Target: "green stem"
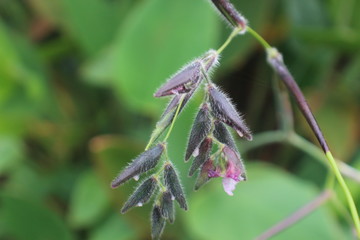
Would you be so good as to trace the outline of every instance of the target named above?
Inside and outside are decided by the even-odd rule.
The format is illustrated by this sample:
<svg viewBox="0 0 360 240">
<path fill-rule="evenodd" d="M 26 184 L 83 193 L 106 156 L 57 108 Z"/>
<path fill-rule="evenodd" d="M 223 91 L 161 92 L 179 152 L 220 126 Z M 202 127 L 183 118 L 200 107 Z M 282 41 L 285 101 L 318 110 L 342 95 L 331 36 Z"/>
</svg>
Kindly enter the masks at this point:
<svg viewBox="0 0 360 240">
<path fill-rule="evenodd" d="M 247 26 L 247 32 L 248 32 L 259 41 L 260 44 L 266 49 L 270 49 L 271 47 L 269 43 L 254 30 L 251 27 Z"/>
<path fill-rule="evenodd" d="M 217 53 L 220 54 L 229 44 L 236 35 L 238 35 L 239 32 L 242 31 L 242 28 L 235 28 L 231 34 L 229 36 L 222 46 L 217 50 Z"/>
<path fill-rule="evenodd" d="M 180 111 L 180 109 L 182 105 L 185 95 L 183 95 L 180 100 L 177 108 L 173 119 L 172 120 L 170 127 L 164 139 L 164 142 L 166 142 L 170 135 L 174 126 L 174 124 L 178 115 Z"/>
<path fill-rule="evenodd" d="M 358 213 L 351 193 L 345 181 L 340 172 L 335 160 L 332 155 L 332 154 L 329 150 L 326 154 L 326 156 L 335 175 L 344 193 L 348 203 L 350 210 L 355 226 L 356 231 L 358 236 L 359 239 L 360 237 L 360 221 Z"/>
</svg>

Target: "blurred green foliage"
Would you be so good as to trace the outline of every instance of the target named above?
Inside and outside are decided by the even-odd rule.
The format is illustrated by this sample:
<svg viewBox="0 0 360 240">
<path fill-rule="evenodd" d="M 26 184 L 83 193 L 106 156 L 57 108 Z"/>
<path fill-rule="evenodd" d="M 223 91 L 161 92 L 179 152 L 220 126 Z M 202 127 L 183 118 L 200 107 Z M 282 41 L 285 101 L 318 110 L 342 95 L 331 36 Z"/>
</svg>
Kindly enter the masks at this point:
<svg viewBox="0 0 360 240">
<path fill-rule="evenodd" d="M 153 91 L 170 75 L 187 62 L 209 49 L 219 47 L 231 31 L 204 0 L 137 0 L 1 0 L 0 5 L 0 239 L 32 240 L 79 239 L 103 240 L 112 239 L 149 239 L 149 205 L 135 209 L 121 216 L 119 210 L 133 188 L 133 182 L 112 191 L 109 186 L 111 179 L 135 156 L 141 152 L 166 101 L 152 98 Z M 251 1 L 232 1 L 250 21 L 251 25 L 271 43 L 282 51 L 286 62 L 305 93 L 336 157 L 360 169 L 360 124 L 360 2 L 355 0 L 255 0 Z M 177 221 L 166 228 L 163 239 L 252 239 L 321 193 L 326 176 L 326 168 L 305 153 L 285 144 L 273 144 L 242 153 L 248 168 L 249 182 L 239 184 L 234 197 L 225 196 L 219 181 L 214 181 L 196 193 L 192 191 L 194 179 L 185 177 L 189 165 L 182 162 L 185 144 L 200 96 L 196 97 L 179 118 L 169 142 L 169 153 L 180 172 L 189 200 L 189 211 L 185 213 L 177 209 Z M 279 126 L 271 84 L 273 74 L 265 62 L 265 55 L 255 40 L 246 35 L 238 38 L 226 49 L 214 78 L 231 96 L 255 133 L 275 129 Z M 275 239 L 350 239 L 351 231 L 347 217 L 333 205 L 326 204 L 300 223 L 280 234 Z M 299 113 L 295 110 L 295 125 L 298 132 L 315 142 L 314 137 Z M 359 186 L 349 180 L 354 191 L 357 203 L 360 208 Z"/>
</svg>

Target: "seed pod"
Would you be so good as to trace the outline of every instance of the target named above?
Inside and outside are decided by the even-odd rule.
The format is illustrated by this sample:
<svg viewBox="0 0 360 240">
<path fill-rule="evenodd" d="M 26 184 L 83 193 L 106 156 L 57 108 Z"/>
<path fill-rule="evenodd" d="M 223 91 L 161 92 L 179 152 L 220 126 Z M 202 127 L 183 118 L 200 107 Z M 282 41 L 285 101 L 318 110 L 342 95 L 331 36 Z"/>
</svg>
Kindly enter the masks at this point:
<svg viewBox="0 0 360 240">
<path fill-rule="evenodd" d="M 172 198 L 172 193 L 171 195 L 170 191 L 167 191 L 163 192 L 160 198 L 160 205 L 161 213 L 164 218 L 169 220 L 170 223 L 173 223 L 175 219 L 175 215 L 174 206 Z"/>
<path fill-rule="evenodd" d="M 212 0 L 212 2 L 220 12 L 225 19 L 234 27 L 239 27 L 245 30 L 246 30 L 247 21 L 246 20 L 235 8 L 228 0 Z"/>
<path fill-rule="evenodd" d="M 182 209 L 186 210 L 188 209 L 186 200 L 182 186 L 181 187 L 180 181 L 177 174 L 175 170 L 171 164 L 167 164 L 165 165 L 164 176 L 165 184 L 168 188 L 172 195 L 179 204 Z"/>
<path fill-rule="evenodd" d="M 165 84 L 160 87 L 158 91 L 154 94 L 154 97 L 160 97 L 177 94 L 187 93 L 194 89 L 196 87 L 197 87 L 200 80 L 201 74 L 201 62 L 198 60 L 196 60 L 191 63 L 182 68 L 182 69 L 169 79 Z"/>
<path fill-rule="evenodd" d="M 217 51 L 212 49 L 210 50 L 204 54 L 204 55 L 201 59 L 201 61 L 204 67 L 206 72 L 208 72 L 212 70 L 218 63 L 219 55 Z"/>
<path fill-rule="evenodd" d="M 164 218 L 162 217 L 160 209 L 160 206 L 156 205 L 154 205 L 151 218 L 152 231 L 151 235 L 154 240 L 160 239 L 160 235 L 161 236 L 164 229 L 166 223 Z"/>
<path fill-rule="evenodd" d="M 201 143 L 207 136 L 210 132 L 211 128 L 211 118 L 208 106 L 205 102 L 200 109 L 197 115 L 193 124 L 188 143 L 185 156 L 185 161 L 188 161 L 191 156 Z"/>
<path fill-rule="evenodd" d="M 212 147 L 212 139 L 210 138 L 205 138 L 205 139 L 201 144 L 199 148 L 199 152 L 198 156 L 194 158 L 193 162 L 189 171 L 189 176 L 191 176 L 194 174 L 197 169 L 203 165 L 205 161 L 207 161 L 210 155 Z"/>
<path fill-rule="evenodd" d="M 238 113 L 233 105 L 230 101 L 225 94 L 218 90 L 213 84 L 208 84 L 209 97 L 210 103 L 213 115 L 219 120 L 225 123 L 236 130 L 240 137 L 244 137 L 248 140 L 252 140 L 252 136 L 251 133 L 242 117 Z"/>
<path fill-rule="evenodd" d="M 209 159 L 202 165 L 201 171 L 199 173 L 197 180 L 196 179 L 194 190 L 196 191 L 210 180 L 211 178 L 209 175 L 210 170 L 211 171 L 215 171 L 215 167 L 213 164 L 213 160 Z"/>
<path fill-rule="evenodd" d="M 149 201 L 152 195 L 156 189 L 158 185 L 157 179 L 155 177 L 151 177 L 142 183 L 141 183 L 129 198 L 126 202 L 121 210 L 121 214 L 126 212 L 131 208 L 137 206 L 141 206 Z"/>
<path fill-rule="evenodd" d="M 144 152 L 132 161 L 129 166 L 128 166 L 121 172 L 119 174 L 112 182 L 111 185 L 112 188 L 115 188 L 132 178 L 137 176 L 142 173 L 146 172 L 156 166 L 163 152 L 165 147 L 164 144 L 159 144 Z"/>
<path fill-rule="evenodd" d="M 237 148 L 231 134 L 223 123 L 217 120 L 215 121 L 214 122 L 214 129 L 213 136 L 220 142 L 226 145 L 232 149 L 236 151 L 237 151 Z"/>
</svg>

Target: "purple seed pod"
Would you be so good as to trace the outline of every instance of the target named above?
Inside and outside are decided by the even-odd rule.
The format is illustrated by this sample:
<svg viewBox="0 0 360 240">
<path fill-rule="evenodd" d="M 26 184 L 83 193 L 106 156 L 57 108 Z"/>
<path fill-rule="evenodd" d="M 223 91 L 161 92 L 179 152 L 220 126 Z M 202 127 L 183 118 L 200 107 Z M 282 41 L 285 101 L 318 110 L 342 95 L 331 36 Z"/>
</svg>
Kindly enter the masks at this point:
<svg viewBox="0 0 360 240">
<path fill-rule="evenodd" d="M 212 84 L 208 84 L 209 99 L 213 115 L 219 120 L 225 123 L 236 130 L 240 137 L 244 137 L 251 142 L 252 136 L 250 131 L 242 117 L 240 116 L 231 102 L 226 96 L 225 94 L 218 90 L 216 86 Z"/>
<path fill-rule="evenodd" d="M 211 0 L 212 2 L 226 20 L 234 27 L 243 29 L 243 33 L 244 32 L 246 31 L 247 21 L 235 8 L 228 0 Z"/>
<path fill-rule="evenodd" d="M 235 151 L 237 151 L 237 148 L 233 138 L 231 134 L 228 130 L 226 126 L 221 122 L 217 120 L 215 121 L 214 122 L 214 129 L 213 136 L 220 142 L 224 144 L 229 147 Z"/>
<path fill-rule="evenodd" d="M 175 219 L 175 213 L 174 206 L 172 198 L 172 194 L 167 190 L 161 194 L 160 201 L 160 207 L 163 218 L 168 219 L 170 223 L 173 223 Z"/>
<path fill-rule="evenodd" d="M 205 138 L 204 140 L 199 147 L 199 155 L 194 158 L 193 162 L 189 171 L 189 176 L 192 176 L 195 172 L 198 169 L 208 160 L 212 149 L 212 139 L 210 138 Z"/>
<path fill-rule="evenodd" d="M 204 67 L 206 72 L 207 72 L 211 71 L 214 67 L 218 65 L 219 54 L 218 53 L 216 50 L 210 49 L 212 50 L 207 51 L 201 59 L 201 61 Z"/>
<path fill-rule="evenodd" d="M 142 206 L 142 205 L 147 203 L 148 202 L 158 186 L 158 180 L 154 177 L 150 177 L 150 178 L 146 180 L 142 183 L 139 186 L 129 198 L 126 202 L 121 210 L 121 214 L 126 212 L 133 207 L 138 206 Z"/>
<path fill-rule="evenodd" d="M 152 226 L 151 235 L 153 240 L 154 240 L 160 239 L 160 235 L 161 236 L 164 229 L 166 223 L 164 218 L 162 217 L 161 213 L 160 206 L 156 205 L 154 205 L 151 217 L 151 228 Z"/>
<path fill-rule="evenodd" d="M 137 176 L 155 167 L 157 164 L 164 150 L 165 146 L 164 144 L 159 144 L 144 152 L 132 161 L 129 166 L 128 166 L 121 172 L 119 174 L 112 182 L 111 185 L 112 188 L 115 188 L 132 178 Z"/>
<path fill-rule="evenodd" d="M 215 171 L 215 167 L 213 163 L 213 160 L 209 159 L 202 165 L 201 171 L 200 171 L 196 181 L 195 183 L 194 190 L 196 191 L 210 180 L 211 178 L 209 175 L 210 172 Z"/>
<path fill-rule="evenodd" d="M 165 165 L 164 176 L 165 184 L 171 193 L 172 195 L 179 204 L 179 205 L 182 209 L 186 210 L 188 209 L 186 200 L 182 186 L 181 186 L 179 178 L 174 168 L 171 164 L 167 164 Z"/>
<path fill-rule="evenodd" d="M 160 97 L 177 94 L 187 93 L 197 87 L 200 80 L 201 74 L 201 63 L 199 60 L 195 60 L 189 64 L 184 67 L 167 81 L 165 84 L 160 87 L 154 95 L 154 97 Z"/>
<path fill-rule="evenodd" d="M 210 133 L 211 129 L 211 116 L 209 110 L 208 104 L 204 103 L 201 107 L 196 117 L 192 127 L 187 147 L 185 157 L 185 161 L 188 161 L 191 156 L 201 143 L 207 136 Z"/>
</svg>

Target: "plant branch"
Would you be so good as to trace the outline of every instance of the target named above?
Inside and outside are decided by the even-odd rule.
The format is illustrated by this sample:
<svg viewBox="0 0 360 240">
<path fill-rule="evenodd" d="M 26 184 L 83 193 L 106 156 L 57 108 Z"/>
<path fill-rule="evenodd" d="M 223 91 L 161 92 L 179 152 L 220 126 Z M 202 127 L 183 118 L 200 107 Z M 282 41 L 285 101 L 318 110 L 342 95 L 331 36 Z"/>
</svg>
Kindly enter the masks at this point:
<svg viewBox="0 0 360 240">
<path fill-rule="evenodd" d="M 323 204 L 330 199 L 332 195 L 331 191 L 327 190 L 323 191 L 320 195 L 310 202 L 295 212 L 287 218 L 277 224 L 256 238 L 256 240 L 265 240 L 270 238 L 290 227 L 307 216 Z"/>
</svg>

